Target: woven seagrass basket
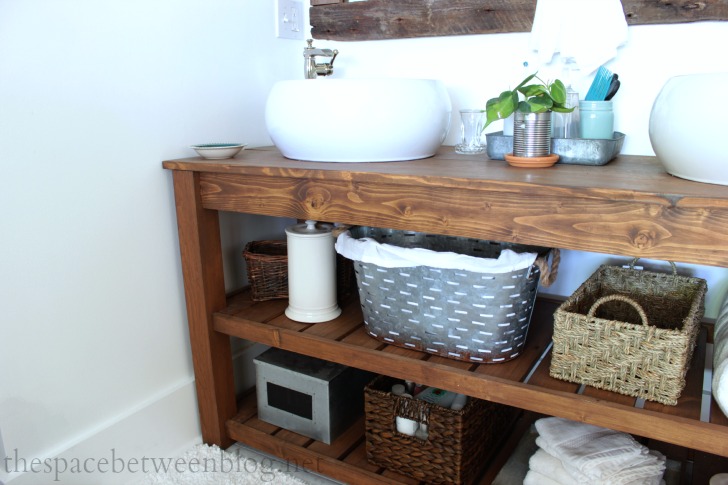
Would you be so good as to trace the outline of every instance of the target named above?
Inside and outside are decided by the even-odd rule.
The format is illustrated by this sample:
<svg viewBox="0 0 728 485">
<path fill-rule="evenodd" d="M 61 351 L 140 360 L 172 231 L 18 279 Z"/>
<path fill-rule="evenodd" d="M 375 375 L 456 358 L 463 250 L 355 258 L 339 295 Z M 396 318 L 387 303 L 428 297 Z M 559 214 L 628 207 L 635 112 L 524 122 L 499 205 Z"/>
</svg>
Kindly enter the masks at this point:
<svg viewBox="0 0 728 485">
<path fill-rule="evenodd" d="M 472 398 L 462 410 L 454 410 L 407 397 L 391 394 L 391 385 L 399 381 L 385 376 L 378 376 L 365 389 L 365 415 L 367 460 L 371 463 L 428 483 L 443 484 L 470 484 L 478 477 L 491 454 L 507 434 L 518 415 L 518 410 L 512 407 Z M 408 418 L 428 425 L 428 439 L 421 439 L 400 433 L 396 429 L 396 416 Z"/>
<path fill-rule="evenodd" d="M 517 357 L 525 344 L 539 281 L 548 286 L 556 277 L 558 264 L 558 251 L 547 248 L 396 230 L 366 227 L 356 227 L 350 231 L 353 238 L 369 237 L 379 242 L 406 248 L 422 248 L 435 251 L 445 251 L 485 258 L 497 258 L 503 249 L 510 249 L 516 252 L 533 252 L 539 254 L 536 263 L 525 269 L 504 273 L 485 273 L 420 266 L 409 268 L 387 268 L 354 260 L 354 265 L 366 332 L 374 338 L 389 344 L 434 354 L 456 360 L 481 363 L 502 363 Z M 554 254 L 550 269 L 547 261 L 550 252 Z"/>
<path fill-rule="evenodd" d="M 550 376 L 668 405 L 675 405 L 685 385 L 685 377 L 689 367 L 704 311 L 704 302 L 707 284 L 703 279 L 678 275 L 674 263 L 672 274 L 634 269 L 635 259 L 628 268 L 603 265 L 572 294 L 554 313 L 553 347 Z"/>
<path fill-rule="evenodd" d="M 283 240 L 250 241 L 245 247 L 243 251 L 248 279 L 251 289 L 251 300 L 256 301 L 263 301 L 275 299 L 288 299 L 288 270 L 287 241 Z M 340 302 L 352 294 L 356 286 L 353 265 L 351 261 L 337 254 L 337 297 Z"/>
</svg>

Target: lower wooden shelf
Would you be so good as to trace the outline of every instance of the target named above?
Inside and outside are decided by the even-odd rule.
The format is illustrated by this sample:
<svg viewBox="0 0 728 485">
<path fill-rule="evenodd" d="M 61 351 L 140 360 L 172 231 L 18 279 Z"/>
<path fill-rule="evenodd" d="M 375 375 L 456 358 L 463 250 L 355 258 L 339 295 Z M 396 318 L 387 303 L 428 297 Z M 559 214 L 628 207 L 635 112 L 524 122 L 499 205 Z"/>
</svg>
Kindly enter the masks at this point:
<svg viewBox="0 0 728 485">
<path fill-rule="evenodd" d="M 286 463 L 284 471 L 296 473 L 311 471 L 346 483 L 367 484 L 418 484 L 422 482 L 369 463 L 366 457 L 365 430 L 364 417 L 360 419 L 330 445 L 284 429 L 258 419 L 255 393 L 250 393 L 241 400 L 239 413 L 227 423 L 228 435 L 234 440 L 277 457 Z M 525 432 L 535 419 L 535 415 L 527 413 L 514 424 L 511 432 L 500 446 L 494 447 L 494 451 L 476 484 L 481 485 L 490 485 Z"/>
<path fill-rule="evenodd" d="M 384 344 L 366 334 L 358 301 L 351 301 L 343 307 L 342 315 L 329 323 L 304 324 L 293 321 L 284 316 L 287 300 L 252 302 L 247 291 L 232 297 L 224 310 L 214 314 L 214 328 L 218 332 L 393 377 L 411 380 L 537 413 L 562 417 L 605 427 L 715 455 L 728 456 L 728 421 L 712 399 L 704 374 L 710 363 L 706 357 L 707 331 L 702 332 L 687 379 L 688 383 L 677 406 L 666 406 L 555 379 L 549 376 L 550 350 L 554 311 L 559 301 L 537 300 L 525 348 L 519 357 L 507 363 L 481 365 L 453 360 Z M 281 437 L 274 445 L 284 450 L 291 444 Z M 243 433 L 230 434 L 234 439 L 251 431 L 246 428 Z M 326 468 L 329 461 L 322 459 L 321 466 Z"/>
</svg>

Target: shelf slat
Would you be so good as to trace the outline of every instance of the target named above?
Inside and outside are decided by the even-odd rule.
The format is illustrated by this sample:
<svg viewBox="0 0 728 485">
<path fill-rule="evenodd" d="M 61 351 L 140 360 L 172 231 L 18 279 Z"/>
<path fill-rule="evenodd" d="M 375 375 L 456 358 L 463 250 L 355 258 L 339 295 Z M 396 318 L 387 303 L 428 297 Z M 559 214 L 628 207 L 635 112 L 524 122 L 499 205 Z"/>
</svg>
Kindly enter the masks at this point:
<svg viewBox="0 0 728 485">
<path fill-rule="evenodd" d="M 266 302 L 267 315 L 254 305 L 246 306 L 237 300 L 249 298 L 247 291 L 237 295 L 231 305 L 244 310 L 215 313 L 213 321 L 216 331 L 291 351 L 397 378 L 413 380 L 428 385 L 456 391 L 467 389 L 471 396 L 539 413 L 567 418 L 634 434 L 722 456 L 728 456 L 728 425 L 699 421 L 699 403 L 702 396 L 702 375 L 705 338 L 701 339 L 693 364 L 698 369 L 688 373 L 691 379 L 677 406 L 665 406 L 651 402 L 642 409 L 634 406 L 634 399 L 620 394 L 592 389 L 582 394 L 573 392 L 581 386 L 548 377 L 549 353 L 543 354 L 550 339 L 553 312 L 559 302 L 538 300 L 532 323 L 534 330 L 529 336 L 524 354 L 509 362 L 498 364 L 472 364 L 443 359 L 424 353 L 383 344 L 365 334 L 358 301 L 352 301 L 343 308 L 342 316 L 332 321 L 312 325 L 293 322 L 279 312 L 286 302 L 279 302 L 279 307 Z M 543 355 L 542 360 L 527 383 L 521 382 Z M 248 319 L 253 313 L 259 321 Z M 699 375 L 701 384 L 694 384 Z"/>
</svg>

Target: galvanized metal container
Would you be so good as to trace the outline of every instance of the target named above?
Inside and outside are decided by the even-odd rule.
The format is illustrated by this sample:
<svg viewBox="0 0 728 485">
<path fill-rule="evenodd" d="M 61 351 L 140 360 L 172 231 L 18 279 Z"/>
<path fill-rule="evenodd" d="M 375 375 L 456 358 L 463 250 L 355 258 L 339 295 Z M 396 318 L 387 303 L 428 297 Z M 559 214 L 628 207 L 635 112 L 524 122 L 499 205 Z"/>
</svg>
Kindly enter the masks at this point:
<svg viewBox="0 0 728 485">
<path fill-rule="evenodd" d="M 369 335 L 385 343 L 434 354 L 456 360 L 481 363 L 502 363 L 517 357 L 524 346 L 541 273 L 537 263 L 525 269 L 504 273 L 483 273 L 423 266 L 403 268 L 387 268 L 359 261 L 354 261 L 365 327 Z M 507 248 L 519 252 L 533 252 L 546 259 L 550 250 L 546 248 L 388 229 L 358 227 L 351 230 L 353 238 L 370 237 L 379 242 L 406 248 L 422 248 L 437 251 L 446 251 L 486 258 L 497 258 L 501 251 Z"/>
<path fill-rule="evenodd" d="M 275 348 L 271 348 L 255 358 L 258 417 L 262 420 L 329 444 L 363 414 L 363 398 L 364 388 L 374 375 L 365 371 Z"/>
<path fill-rule="evenodd" d="M 624 141 L 625 133 L 615 132 L 612 140 L 602 139 L 558 138 L 551 138 L 551 153 L 559 155 L 559 164 L 598 165 L 605 165 L 620 153 Z M 513 152 L 514 137 L 503 135 L 503 131 L 486 134 L 487 148 L 487 154 L 490 159 L 497 160 L 504 160 L 505 155 Z"/>
</svg>

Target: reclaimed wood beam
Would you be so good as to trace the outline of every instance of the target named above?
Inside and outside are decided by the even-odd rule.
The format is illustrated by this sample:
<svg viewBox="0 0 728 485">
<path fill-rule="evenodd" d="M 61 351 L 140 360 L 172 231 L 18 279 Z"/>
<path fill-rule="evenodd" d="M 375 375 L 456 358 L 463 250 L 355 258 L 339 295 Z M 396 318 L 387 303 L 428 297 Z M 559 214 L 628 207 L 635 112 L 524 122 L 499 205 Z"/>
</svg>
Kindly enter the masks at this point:
<svg viewBox="0 0 728 485">
<path fill-rule="evenodd" d="M 442 36 L 523 32 L 530 32 L 537 0 L 374 0 L 346 3 L 323 4 L 321 0 L 311 0 L 310 17 L 313 38 L 318 39 L 349 41 L 376 40 Z M 622 0 L 627 22 L 631 25 L 679 23 L 701 21 L 728 21 L 728 0 Z"/>
</svg>

